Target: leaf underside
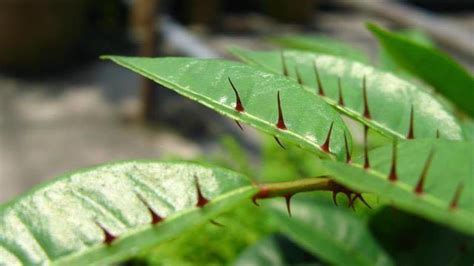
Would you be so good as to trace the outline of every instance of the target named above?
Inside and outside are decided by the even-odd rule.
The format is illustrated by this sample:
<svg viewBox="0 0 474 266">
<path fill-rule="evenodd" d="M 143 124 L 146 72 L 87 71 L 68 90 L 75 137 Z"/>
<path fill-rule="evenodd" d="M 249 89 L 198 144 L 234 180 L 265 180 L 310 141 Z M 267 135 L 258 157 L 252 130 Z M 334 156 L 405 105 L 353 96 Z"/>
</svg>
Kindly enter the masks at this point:
<svg viewBox="0 0 474 266">
<path fill-rule="evenodd" d="M 343 160 L 345 151 L 344 134 L 351 140 L 350 134 L 339 115 L 328 105 L 322 100 L 312 96 L 295 82 L 278 75 L 262 71 L 257 68 L 240 63 L 231 61 L 208 59 L 180 58 L 140 58 L 113 56 L 102 57 L 110 59 L 120 65 L 130 69 L 178 93 L 202 104 L 224 115 L 247 124 L 269 134 L 296 144 L 323 157 L 336 157 Z M 278 93 L 281 100 L 281 107 L 282 119 L 286 128 L 278 127 L 280 119 L 278 104 Z M 322 147 L 326 141 L 329 132 L 331 132 L 329 149 L 330 153 L 325 152 Z M 237 93 L 241 103 L 241 111 L 237 107 Z M 332 132 L 330 129 L 333 122 Z M 232 87 L 233 83 L 236 92 Z"/>
<path fill-rule="evenodd" d="M 263 69 L 275 73 L 284 74 L 284 62 L 290 79 L 298 80 L 298 72 L 305 90 L 319 96 L 340 112 L 366 125 L 384 135 L 403 139 L 408 137 L 411 125 L 411 111 L 413 106 L 413 127 L 414 138 L 435 138 L 438 130 L 440 138 L 457 140 L 462 139 L 462 131 L 455 117 L 440 103 L 423 89 L 388 72 L 382 71 L 365 64 L 334 56 L 293 50 L 275 51 L 254 51 L 239 49 L 232 49 L 232 53 L 251 65 L 259 66 Z M 320 77 L 324 96 L 320 96 L 315 66 Z M 367 96 L 365 101 L 363 91 L 363 80 L 365 76 Z M 365 108 L 366 102 L 368 107 L 368 117 Z M 339 97 L 342 91 L 342 104 Z M 340 79 L 340 88 L 337 80 Z"/>
<path fill-rule="evenodd" d="M 232 207 L 255 193 L 255 189 L 246 177 L 231 171 L 181 162 L 128 161 L 99 166 L 95 168 L 63 176 L 5 205 L 0 208 L 0 265 L 17 265 L 61 264 L 74 265 L 106 264 L 118 261 L 131 256 L 142 250 L 166 241 L 193 226 L 207 221 L 216 215 Z M 197 186 L 209 203 L 201 208 L 197 207 L 198 197 Z"/>
<path fill-rule="evenodd" d="M 403 68 L 432 86 L 440 93 L 458 106 L 462 110 L 471 116 L 474 116 L 474 78 L 469 72 L 447 55 L 436 49 L 431 47 L 426 47 L 397 34 L 387 31 L 373 24 L 368 24 L 368 28 L 378 39 L 383 48 L 390 57 L 399 65 Z"/>
<path fill-rule="evenodd" d="M 391 259 L 388 256 L 378 245 L 371 235 L 365 223 L 362 219 L 358 218 L 348 209 L 335 208 L 331 202 L 324 202 L 306 197 L 296 197 L 292 202 L 292 217 L 288 217 L 285 206 L 276 202 L 272 206 L 272 211 L 280 229 L 284 233 L 289 237 L 315 255 L 332 264 L 337 265 L 392 265 Z"/>
<path fill-rule="evenodd" d="M 396 165 L 396 181 L 390 181 L 389 178 L 393 164 L 392 157 L 392 149 L 390 145 L 376 149 L 369 153 L 370 169 L 362 168 L 363 161 L 362 157 L 351 164 L 345 164 L 326 161 L 322 162 L 333 176 L 335 180 L 357 191 L 374 193 L 399 208 L 474 236 L 474 142 L 460 142 L 444 140 L 413 140 L 400 143 L 397 148 Z M 427 172 L 421 186 L 421 193 L 416 193 L 416 188 L 420 188 L 420 181 L 424 169 L 427 164 Z M 432 161 L 428 160 L 432 153 Z"/>
</svg>

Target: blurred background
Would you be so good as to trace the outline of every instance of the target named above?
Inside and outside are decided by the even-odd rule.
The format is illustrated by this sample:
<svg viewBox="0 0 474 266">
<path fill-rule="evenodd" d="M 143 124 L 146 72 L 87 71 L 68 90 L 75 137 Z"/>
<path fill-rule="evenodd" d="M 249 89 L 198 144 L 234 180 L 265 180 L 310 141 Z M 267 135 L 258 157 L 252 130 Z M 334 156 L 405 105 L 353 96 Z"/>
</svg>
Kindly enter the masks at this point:
<svg viewBox="0 0 474 266">
<path fill-rule="evenodd" d="M 175 158 L 194 159 L 218 153 L 224 143 L 229 144 L 229 138 L 235 138 L 237 145 L 245 149 L 258 165 L 261 139 L 258 134 L 247 127 L 243 134 L 232 121 L 139 77 L 131 72 L 97 58 L 102 54 L 114 54 L 148 56 L 183 56 L 232 58 L 226 50 L 230 45 L 256 49 L 278 48 L 277 44 L 268 41 L 268 37 L 284 35 L 324 35 L 344 42 L 367 53 L 375 61 L 378 57 L 376 41 L 365 28 L 365 22 L 372 21 L 394 30 L 410 29 L 448 53 L 472 71 L 474 67 L 474 0 L 363 0 L 347 1 L 325 0 L 116 0 L 0 0 L 0 204 L 27 190 L 36 184 L 70 170 L 116 160 L 136 158 Z"/>
</svg>

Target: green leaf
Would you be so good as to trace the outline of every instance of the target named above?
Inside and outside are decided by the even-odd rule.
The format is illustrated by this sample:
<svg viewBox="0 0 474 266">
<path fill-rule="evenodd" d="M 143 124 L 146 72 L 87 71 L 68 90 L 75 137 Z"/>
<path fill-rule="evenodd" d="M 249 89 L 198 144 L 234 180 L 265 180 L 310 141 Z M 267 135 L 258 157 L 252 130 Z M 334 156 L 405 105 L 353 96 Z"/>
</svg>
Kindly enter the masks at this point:
<svg viewBox="0 0 474 266">
<path fill-rule="evenodd" d="M 19 264 L 34 265 L 51 263 L 69 265 L 109 264 L 131 256 L 144 249 L 168 240 L 193 226 L 206 222 L 214 216 L 230 208 L 253 195 L 256 190 L 246 177 L 232 171 L 188 163 L 170 162 L 164 163 L 149 161 L 130 161 L 104 165 L 60 177 L 7 204 L 0 207 L 0 264 L 10 265 Z M 201 189 L 203 196 L 210 202 L 201 208 L 196 207 L 198 197 L 197 186 Z M 165 219 L 152 225 L 152 212 Z M 117 238 L 108 245 L 105 241 L 107 232 Z"/>
<path fill-rule="evenodd" d="M 268 39 L 271 41 L 285 48 L 290 49 L 294 49 L 325 54 L 335 55 L 364 63 L 370 63 L 370 61 L 366 54 L 360 50 L 354 48 L 340 41 L 330 38 L 323 36 L 296 35 L 292 36 L 275 37 Z"/>
<path fill-rule="evenodd" d="M 414 138 L 434 138 L 438 129 L 442 138 L 451 139 L 462 139 L 462 131 L 454 116 L 450 113 L 432 96 L 416 86 L 388 72 L 381 71 L 368 65 L 333 56 L 290 50 L 283 51 L 287 68 L 290 76 L 295 79 L 297 68 L 304 85 L 304 89 L 317 96 L 317 82 L 314 67 L 316 63 L 325 95 L 324 100 L 342 113 L 365 124 L 382 134 L 405 139 L 409 131 L 411 107 L 413 104 L 414 112 Z M 246 62 L 276 73 L 283 73 L 282 55 L 280 51 L 259 52 L 239 49 L 233 49 L 232 52 Z M 364 118 L 364 105 L 362 83 L 364 75 L 366 79 L 366 83 L 368 103 L 371 119 Z M 339 93 L 338 84 L 338 78 L 342 79 L 341 83 L 344 106 L 338 104 Z"/>
<path fill-rule="evenodd" d="M 330 151 L 340 159 L 345 156 L 344 133 L 350 140 L 349 132 L 339 115 L 333 109 L 320 99 L 312 97 L 310 93 L 300 88 L 298 84 L 279 75 L 269 73 L 241 63 L 223 60 L 183 58 L 140 58 L 113 56 L 103 58 L 112 60 L 118 64 L 130 69 L 163 85 L 224 115 L 247 124 L 269 134 L 296 144 L 323 157 L 335 157 L 323 151 L 321 147 L 326 140 L 331 124 L 334 123 L 330 143 Z M 277 99 L 278 91 L 281 97 L 281 108 L 287 129 L 279 129 L 276 125 L 279 117 Z M 244 110 L 240 112 L 236 110 L 236 96 L 229 81 L 230 77 L 240 97 Z"/>
<path fill-rule="evenodd" d="M 370 169 L 366 170 L 360 165 L 364 159 L 360 158 L 351 164 L 323 162 L 335 180 L 357 191 L 374 193 L 395 206 L 408 212 L 421 216 L 438 223 L 444 224 L 465 233 L 474 235 L 474 202 L 473 198 L 474 192 L 474 142 L 460 142 L 444 140 L 415 140 L 401 143 L 397 146 L 396 168 L 398 180 L 394 182 L 389 181 L 389 175 L 392 163 L 392 149 L 391 145 L 376 149 L 369 153 Z M 432 161 L 427 167 L 427 172 L 421 194 L 414 192 L 416 188 L 429 157 L 432 152 Z M 459 197 L 456 208 L 451 207 L 458 193 Z"/>
<path fill-rule="evenodd" d="M 404 37 L 385 30 L 373 24 L 368 24 L 367 27 L 378 39 L 381 45 L 397 64 L 432 86 L 440 93 L 457 105 L 460 109 L 472 116 L 474 116 L 474 82 L 474 77 L 465 69 L 446 54 L 433 48 L 424 46 L 410 40 Z"/>
<path fill-rule="evenodd" d="M 270 236 L 261 240 L 252 246 L 248 247 L 239 257 L 234 264 L 236 266 L 265 266 L 269 265 L 276 266 L 282 266 L 286 265 L 283 255 L 284 253 L 280 248 L 274 236 Z"/>
<path fill-rule="evenodd" d="M 296 196 L 291 202 L 292 217 L 288 216 L 286 208 L 284 204 L 273 204 L 272 207 L 274 216 L 282 232 L 312 253 L 331 264 L 338 265 L 392 265 L 391 260 L 379 246 L 371 235 L 365 222 L 357 217 L 347 208 L 335 208 L 331 202 L 325 202 L 321 200 L 316 200 L 305 197 Z"/>
<path fill-rule="evenodd" d="M 467 140 L 472 141 L 474 141 L 474 120 L 466 120 L 461 123 L 464 134 L 464 138 Z"/>
</svg>

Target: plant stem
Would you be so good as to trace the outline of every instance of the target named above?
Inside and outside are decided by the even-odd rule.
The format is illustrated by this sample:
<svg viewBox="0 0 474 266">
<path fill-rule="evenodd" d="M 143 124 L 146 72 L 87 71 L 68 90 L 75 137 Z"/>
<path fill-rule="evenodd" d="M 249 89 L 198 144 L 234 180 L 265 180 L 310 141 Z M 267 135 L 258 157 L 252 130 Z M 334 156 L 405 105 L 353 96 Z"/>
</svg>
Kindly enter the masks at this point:
<svg viewBox="0 0 474 266">
<path fill-rule="evenodd" d="M 297 193 L 301 192 L 316 191 L 320 190 L 323 191 L 333 191 L 337 184 L 333 181 L 327 176 L 322 176 L 318 177 L 313 177 L 291 181 L 272 183 L 268 183 L 259 185 L 260 190 L 254 197 L 254 199 L 269 198 L 283 196 L 283 197 L 290 196 Z"/>
</svg>

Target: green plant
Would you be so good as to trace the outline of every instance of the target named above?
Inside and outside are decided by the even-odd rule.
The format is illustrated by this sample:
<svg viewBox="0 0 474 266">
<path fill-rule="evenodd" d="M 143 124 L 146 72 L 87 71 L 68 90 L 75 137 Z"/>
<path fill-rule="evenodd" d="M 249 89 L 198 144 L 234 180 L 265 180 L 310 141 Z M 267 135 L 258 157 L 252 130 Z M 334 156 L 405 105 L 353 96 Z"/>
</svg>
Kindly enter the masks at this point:
<svg viewBox="0 0 474 266">
<path fill-rule="evenodd" d="M 232 61 L 186 58 L 140 58 L 113 56 L 104 57 L 235 120 L 243 130 L 242 123 L 266 133 L 277 141 L 278 146 L 265 140 L 263 145 L 264 161 L 260 172 L 253 170 L 238 147 L 228 140 L 227 145 L 239 162 L 227 165 L 236 172 L 201 163 L 178 162 L 132 161 L 114 163 L 62 176 L 0 207 L 0 264 L 67 264 L 78 265 L 111 263 L 130 258 L 154 264 L 225 263 L 267 265 L 321 261 L 341 265 L 389 265 L 419 260 L 423 256 L 430 256 L 433 251 L 420 249 L 412 253 L 396 246 L 397 236 L 404 236 L 445 252 L 446 257 L 432 263 L 471 263 L 472 255 L 459 256 L 459 252 L 473 255 L 474 215 L 474 143 L 464 140 L 472 133 L 460 118 L 442 103 L 429 90 L 399 76 L 359 61 L 352 61 L 347 46 L 342 54 L 336 50 L 318 48 L 335 42 L 313 40 L 319 52 L 290 50 L 263 52 L 231 50 L 249 65 Z M 396 212 L 403 213 L 401 220 L 410 221 L 413 214 L 420 228 L 433 228 L 433 234 L 442 238 L 440 243 L 429 242 L 430 233 L 417 237 L 409 222 L 395 227 L 393 235 L 383 231 L 388 208 L 397 208 Z M 340 113 L 363 125 L 363 145 L 354 140 Z M 296 259 L 281 251 L 281 237 L 291 240 L 289 245 L 306 255 Z M 377 147 L 368 147 L 368 136 L 379 139 Z M 458 86 L 463 94 L 472 94 L 472 86 Z M 250 199 L 261 208 L 254 212 L 249 205 Z M 297 39 L 279 43 L 292 46 L 302 39 Z M 209 252 L 200 254 L 196 247 L 209 247 Z M 462 119 L 472 114 L 461 104 L 458 109 L 466 111 Z M 449 90 L 439 83 L 435 89 L 442 91 Z M 283 198 L 285 201 L 265 201 L 270 198 Z M 227 229 L 230 240 L 220 236 Z M 229 233 L 236 228 L 247 233 Z M 335 205 L 346 203 L 350 208 Z M 444 240 L 452 246 L 442 246 Z M 455 106 L 458 101 L 449 98 Z"/>
</svg>

